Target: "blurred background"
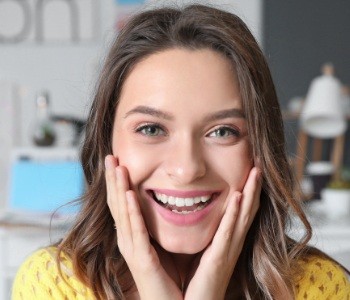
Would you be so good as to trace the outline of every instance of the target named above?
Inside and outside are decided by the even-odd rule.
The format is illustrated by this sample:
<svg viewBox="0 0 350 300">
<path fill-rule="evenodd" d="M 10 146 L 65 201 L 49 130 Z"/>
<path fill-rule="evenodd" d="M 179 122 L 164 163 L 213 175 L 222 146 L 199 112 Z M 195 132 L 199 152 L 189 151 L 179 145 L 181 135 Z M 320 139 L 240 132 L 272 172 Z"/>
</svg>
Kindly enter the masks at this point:
<svg viewBox="0 0 350 300">
<path fill-rule="evenodd" d="M 47 244 L 47 233 L 51 214 L 57 207 L 80 196 L 84 189 L 84 180 L 78 159 L 79 147 L 84 134 L 83 130 L 98 74 L 110 42 L 133 12 L 146 8 L 168 4 L 187 4 L 195 1 L 115 0 L 0 0 L 0 225 L 0 300 L 2 291 L 8 292 L 11 280 L 18 265 L 31 250 Z M 318 232 L 313 243 L 337 258 L 350 268 L 350 135 L 348 127 L 350 116 L 350 18 L 350 1 L 311 0 L 307 1 L 237 0 L 199 1 L 212 4 L 237 14 L 246 22 L 264 51 L 270 66 L 283 112 L 288 153 L 297 178 L 302 184 L 307 211 Z M 57 215 L 56 238 L 62 236 L 66 224 L 66 216 L 74 216 L 79 206 L 62 207 Z M 341 193 L 326 199 L 333 189 Z M 299 235 L 300 231 L 296 224 L 294 234 Z M 29 243 L 27 239 L 29 232 L 33 237 Z"/>
<path fill-rule="evenodd" d="M 83 135 L 82 130 L 88 111 L 97 78 L 109 44 L 130 14 L 141 9 L 168 4 L 184 4 L 190 1 L 94 0 L 20 0 L 0 1 L 0 140 L 0 208 L 9 198 L 17 206 L 23 206 L 25 210 L 30 209 L 24 202 L 31 201 L 27 191 L 26 200 L 22 200 L 16 190 L 25 188 L 20 185 L 27 181 L 22 174 L 26 172 L 33 174 L 36 165 L 28 166 L 28 160 L 34 162 L 49 155 L 49 162 L 57 155 L 57 160 L 66 160 L 67 154 L 72 161 Z M 247 22 L 259 41 L 262 43 L 262 27 L 263 9 L 261 0 L 247 1 L 221 1 L 202 1 L 239 14 Z M 31 197 L 37 202 L 45 202 L 44 197 L 37 201 L 38 192 Z M 48 178 L 47 170 L 43 170 L 42 177 Z M 66 195 L 66 198 L 74 198 L 75 195 Z M 49 211 L 52 207 L 46 207 Z"/>
<path fill-rule="evenodd" d="M 50 115 L 56 119 L 56 141 L 52 143 L 52 147 L 65 145 L 71 142 L 77 144 L 78 140 L 69 141 L 68 135 L 73 130 L 68 127 L 73 123 L 74 130 L 79 130 L 79 121 L 84 121 L 87 115 L 96 78 L 104 58 L 105 52 L 111 40 L 130 13 L 144 7 L 150 7 L 174 1 L 144 1 L 132 0 L 126 1 L 104 0 L 93 0 L 51 1 L 35 0 L 11 1 L 0 1 L 0 79 L 2 83 L 1 96 L 1 130 L 0 163 L 2 169 L 7 167 L 8 158 L 13 147 L 32 147 L 36 145 L 33 139 L 36 123 L 41 116 L 38 107 L 37 99 L 39 94 L 45 93 L 49 102 L 48 107 Z M 211 1 L 228 10 L 235 11 L 244 17 L 256 34 L 257 38 L 261 41 L 262 31 L 262 3 L 256 0 L 252 1 L 224 1 Z M 1 172 L 0 180 L 1 184 L 0 204 L 4 202 L 5 196 L 4 192 L 5 188 L 4 184 L 7 180 L 7 173 Z M 178 1 L 179 4 L 191 1 Z"/>
</svg>

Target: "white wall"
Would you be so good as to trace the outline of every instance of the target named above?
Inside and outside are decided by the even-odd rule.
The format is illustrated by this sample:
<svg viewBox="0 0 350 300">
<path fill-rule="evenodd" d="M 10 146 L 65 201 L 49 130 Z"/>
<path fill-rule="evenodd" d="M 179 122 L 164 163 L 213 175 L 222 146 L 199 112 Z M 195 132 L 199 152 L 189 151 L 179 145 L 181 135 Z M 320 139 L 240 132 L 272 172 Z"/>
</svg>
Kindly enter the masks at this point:
<svg viewBox="0 0 350 300">
<path fill-rule="evenodd" d="M 147 3 L 153 5 L 161 5 L 165 4 L 176 5 L 180 5 L 193 3 L 208 4 L 229 11 L 238 15 L 244 20 L 259 42 L 261 43 L 262 39 L 262 4 L 262 0 L 203 0 L 199 1 L 191 0 L 148 0 Z"/>
<path fill-rule="evenodd" d="M 115 0 L 88 0 L 101 3 L 100 11 L 95 12 L 99 15 L 97 22 L 100 22 L 100 34 L 94 39 L 87 39 L 80 43 L 74 44 L 52 39 L 42 45 L 36 43 L 32 41 L 9 45 L 0 44 L 0 77 L 14 81 L 22 86 L 21 93 L 23 110 L 25 113 L 22 117 L 23 136 L 21 139 L 25 145 L 29 143 L 28 133 L 34 109 L 34 98 L 37 91 L 43 89 L 48 89 L 52 96 L 52 111 L 57 114 L 68 114 L 79 117 L 86 117 L 94 76 L 98 71 L 98 66 L 114 24 L 116 15 Z M 262 15 L 261 0 L 230 0 L 214 0 L 210 1 L 201 1 L 201 3 L 210 3 L 238 14 L 246 21 L 259 40 L 261 40 L 261 31 Z M 175 1 L 148 0 L 146 4 L 153 4 L 176 3 L 180 4 L 194 2 L 189 0 Z M 54 37 L 58 35 L 55 27 L 51 26 L 51 33 Z M 36 0 L 27 0 L 34 6 Z M 89 24 L 83 27 L 87 31 Z M 75 0 L 79 3 L 86 0 Z M 63 26 L 58 23 L 58 28 Z M 14 21 L 18 28 L 18 22 Z M 91 12 L 88 10 L 85 15 Z"/>
</svg>

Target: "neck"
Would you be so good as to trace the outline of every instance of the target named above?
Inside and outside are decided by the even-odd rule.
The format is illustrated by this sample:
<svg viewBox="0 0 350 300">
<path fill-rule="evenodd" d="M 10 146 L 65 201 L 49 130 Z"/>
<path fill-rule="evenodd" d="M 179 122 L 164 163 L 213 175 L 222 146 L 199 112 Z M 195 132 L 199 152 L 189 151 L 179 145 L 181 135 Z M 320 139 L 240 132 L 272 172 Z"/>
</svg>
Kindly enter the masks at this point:
<svg viewBox="0 0 350 300">
<path fill-rule="evenodd" d="M 172 257 L 173 261 L 176 266 L 181 277 L 187 277 L 193 267 L 193 263 L 198 254 L 186 254 L 170 253 L 171 257 Z"/>
<path fill-rule="evenodd" d="M 182 292 L 184 293 L 198 266 L 200 255 L 198 254 L 187 254 L 169 253 L 171 257 L 177 273 L 178 280 L 178 285 Z"/>
<path fill-rule="evenodd" d="M 184 291 L 188 283 L 194 274 L 198 266 L 201 255 L 200 253 L 194 254 L 188 254 L 172 253 L 165 250 L 157 244 L 154 245 L 157 252 L 162 265 L 165 270 L 168 274 L 177 284 L 182 291 Z"/>
</svg>

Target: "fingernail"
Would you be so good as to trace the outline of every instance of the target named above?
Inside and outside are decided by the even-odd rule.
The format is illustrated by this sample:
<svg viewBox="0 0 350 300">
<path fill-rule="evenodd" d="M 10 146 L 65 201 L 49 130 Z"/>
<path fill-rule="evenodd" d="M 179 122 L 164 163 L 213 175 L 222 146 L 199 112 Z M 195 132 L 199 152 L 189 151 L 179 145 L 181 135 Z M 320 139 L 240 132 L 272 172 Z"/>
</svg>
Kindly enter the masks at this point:
<svg viewBox="0 0 350 300">
<path fill-rule="evenodd" d="M 113 161 L 112 163 L 111 158 L 108 154 L 105 158 L 105 168 L 110 170 L 111 169 L 113 168 Z"/>
</svg>

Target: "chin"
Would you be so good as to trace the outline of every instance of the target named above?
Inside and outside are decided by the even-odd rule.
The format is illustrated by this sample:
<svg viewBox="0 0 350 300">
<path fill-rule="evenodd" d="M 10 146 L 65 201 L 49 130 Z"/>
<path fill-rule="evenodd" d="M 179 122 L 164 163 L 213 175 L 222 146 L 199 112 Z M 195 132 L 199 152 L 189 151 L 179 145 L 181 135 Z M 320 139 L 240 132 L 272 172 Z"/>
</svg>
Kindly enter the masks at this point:
<svg viewBox="0 0 350 300">
<path fill-rule="evenodd" d="M 205 197 L 206 201 L 201 200 L 200 204 L 196 202 L 190 206 L 182 206 L 176 209 L 185 209 L 187 213 L 173 212 L 173 203 L 167 206 L 160 202 L 155 196 L 153 192 L 148 191 L 142 194 L 141 208 L 148 231 L 151 237 L 165 250 L 171 253 L 186 254 L 195 254 L 204 250 L 211 242 L 215 234 L 224 213 L 224 206 L 225 194 L 220 191 L 207 191 L 203 192 L 198 196 L 199 193 L 193 196 L 193 192 L 186 192 L 185 196 L 183 192 L 177 192 L 176 198 L 193 197 Z M 162 190 L 163 193 L 170 192 Z M 202 205 L 201 209 L 197 208 Z M 188 213 L 191 208 L 192 212 Z"/>
<path fill-rule="evenodd" d="M 185 254 L 196 254 L 204 250 L 208 246 L 212 239 L 214 235 L 205 237 L 201 236 L 200 238 L 192 236 L 186 235 L 183 237 L 177 237 L 173 235 L 169 235 L 161 237 L 156 237 L 155 239 L 160 246 L 165 250 L 170 253 Z"/>
</svg>

